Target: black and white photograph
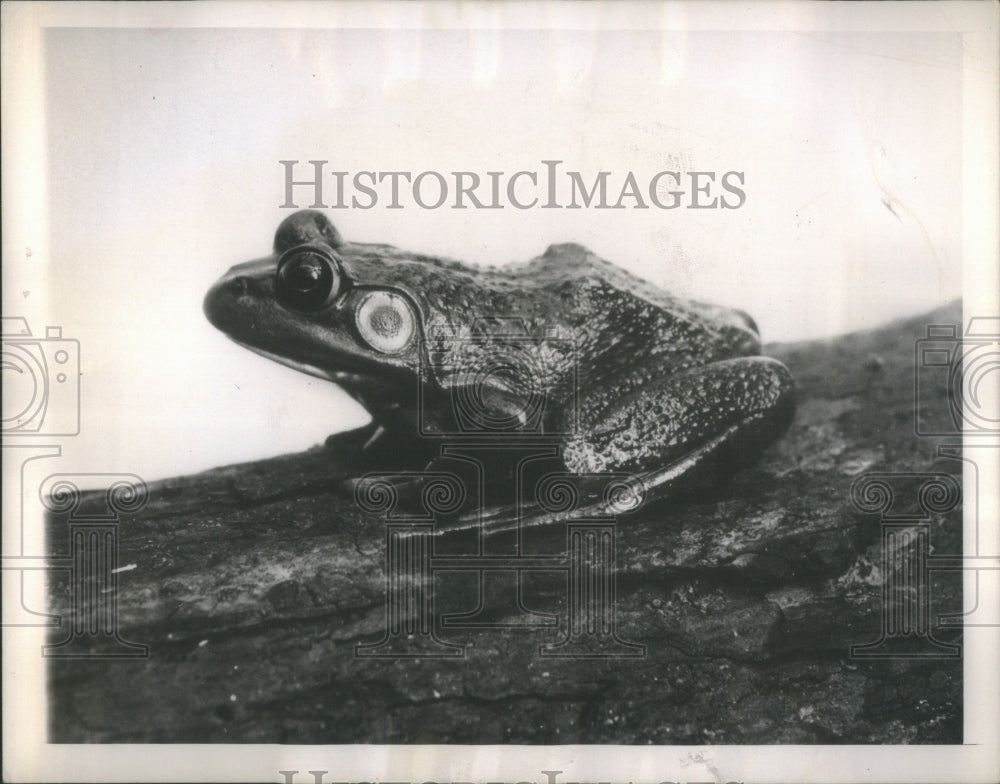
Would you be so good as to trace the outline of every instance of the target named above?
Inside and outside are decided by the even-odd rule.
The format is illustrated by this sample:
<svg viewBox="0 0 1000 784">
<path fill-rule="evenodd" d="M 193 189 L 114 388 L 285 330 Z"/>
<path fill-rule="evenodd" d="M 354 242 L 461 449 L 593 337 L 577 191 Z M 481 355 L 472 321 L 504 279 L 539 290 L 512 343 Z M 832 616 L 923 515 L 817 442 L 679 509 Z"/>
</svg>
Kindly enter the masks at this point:
<svg viewBox="0 0 1000 784">
<path fill-rule="evenodd" d="M 3 3 L 3 776 L 5 781 L 520 782 L 993 782 L 1000 776 L 1000 270 L 998 6 L 991 3 L 316 2 Z"/>
</svg>

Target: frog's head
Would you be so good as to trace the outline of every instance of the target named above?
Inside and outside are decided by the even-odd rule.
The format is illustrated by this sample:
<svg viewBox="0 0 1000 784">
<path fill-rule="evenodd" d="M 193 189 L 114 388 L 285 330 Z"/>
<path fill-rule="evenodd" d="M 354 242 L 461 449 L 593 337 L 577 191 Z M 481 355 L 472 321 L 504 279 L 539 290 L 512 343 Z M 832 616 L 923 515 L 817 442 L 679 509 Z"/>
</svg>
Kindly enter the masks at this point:
<svg viewBox="0 0 1000 784">
<path fill-rule="evenodd" d="M 557 340 L 517 340 L 527 336 L 527 321 L 553 315 L 545 300 L 526 297 L 501 276 L 452 261 L 408 253 L 387 245 L 346 243 L 324 214 L 304 209 L 286 218 L 276 231 L 272 255 L 233 267 L 208 293 L 203 306 L 210 322 L 243 347 L 304 372 L 334 381 L 362 403 L 377 418 L 397 417 L 412 423 L 418 400 L 422 400 L 422 415 L 435 423 L 457 417 L 450 395 L 467 388 L 474 408 L 482 409 L 490 423 L 524 420 L 525 398 L 532 400 L 565 375 L 570 356 Z M 417 384 L 424 384 L 424 396 L 417 398 Z"/>
<path fill-rule="evenodd" d="M 331 222 L 318 211 L 299 211 L 285 219 L 276 231 L 272 255 L 235 266 L 208 291 L 203 307 L 210 322 L 236 342 L 264 356 L 304 372 L 337 382 L 354 395 L 373 389 L 409 387 L 398 379 L 416 373 L 422 320 L 420 308 L 411 293 L 397 285 L 385 264 L 370 269 L 362 257 L 372 255 L 371 246 L 357 246 L 344 242 Z"/>
</svg>

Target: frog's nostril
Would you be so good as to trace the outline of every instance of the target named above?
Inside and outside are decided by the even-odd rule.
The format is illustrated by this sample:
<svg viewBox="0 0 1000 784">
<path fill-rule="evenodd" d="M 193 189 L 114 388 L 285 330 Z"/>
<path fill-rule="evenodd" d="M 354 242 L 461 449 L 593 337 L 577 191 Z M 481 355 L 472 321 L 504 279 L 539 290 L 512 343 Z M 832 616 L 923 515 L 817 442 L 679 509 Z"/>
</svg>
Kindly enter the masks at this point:
<svg viewBox="0 0 1000 784">
<path fill-rule="evenodd" d="M 231 279 L 229 286 L 229 290 L 233 296 L 239 297 L 248 295 L 251 296 L 262 296 L 263 289 L 260 281 L 254 277 L 241 275 Z"/>
</svg>

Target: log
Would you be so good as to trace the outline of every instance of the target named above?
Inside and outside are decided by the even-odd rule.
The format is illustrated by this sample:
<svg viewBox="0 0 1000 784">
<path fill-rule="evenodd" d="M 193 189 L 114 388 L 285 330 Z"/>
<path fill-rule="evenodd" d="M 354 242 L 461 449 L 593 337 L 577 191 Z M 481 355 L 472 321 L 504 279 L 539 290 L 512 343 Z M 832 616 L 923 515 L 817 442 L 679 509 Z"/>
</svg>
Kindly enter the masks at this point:
<svg viewBox="0 0 1000 784">
<path fill-rule="evenodd" d="M 548 656 L 569 633 L 567 527 L 538 540 L 559 567 L 522 572 L 523 603 L 550 626 L 504 627 L 501 613 L 479 627 L 444 626 L 442 616 L 476 608 L 478 573 L 438 567 L 420 589 L 433 593 L 432 645 L 444 658 L 357 655 L 387 636 L 387 527 L 385 517 L 360 509 L 346 480 L 379 468 L 346 438 L 337 452 L 324 448 L 152 483 L 145 508 L 121 517 L 118 530 L 116 631 L 121 640 L 149 646 L 146 657 L 47 658 L 51 742 L 571 744 L 962 743 L 962 659 L 958 656 L 868 658 L 850 655 L 852 648 L 879 640 L 884 626 L 882 517 L 852 502 L 852 483 L 874 472 L 926 472 L 961 478 L 961 460 L 937 456 L 938 440 L 914 434 L 914 346 L 929 324 L 961 324 L 961 304 L 956 302 L 925 316 L 834 339 L 767 346 L 765 353 L 785 361 L 797 381 L 798 410 L 789 432 L 723 486 L 620 516 L 614 528 L 614 649 L 623 656 Z M 939 654 L 961 644 L 961 629 L 938 627 L 936 614 L 963 610 L 961 572 L 931 572 L 932 630 Z M 961 507 L 923 515 L 934 554 L 962 554 Z M 51 641 L 67 639 L 73 595 L 66 573 L 53 573 L 48 585 L 52 611 L 64 616 Z M 901 477 L 895 495 L 903 513 L 919 518 L 918 477 Z M 54 552 L 66 552 L 66 515 L 50 514 L 46 532 Z M 926 405 L 948 406 L 948 390 L 942 387 Z M 435 558 L 469 544 L 435 544 Z M 101 494 L 86 494 L 82 507 L 102 505 Z M 916 539 L 889 541 L 912 554 Z M 921 651 L 928 635 L 908 635 Z"/>
</svg>

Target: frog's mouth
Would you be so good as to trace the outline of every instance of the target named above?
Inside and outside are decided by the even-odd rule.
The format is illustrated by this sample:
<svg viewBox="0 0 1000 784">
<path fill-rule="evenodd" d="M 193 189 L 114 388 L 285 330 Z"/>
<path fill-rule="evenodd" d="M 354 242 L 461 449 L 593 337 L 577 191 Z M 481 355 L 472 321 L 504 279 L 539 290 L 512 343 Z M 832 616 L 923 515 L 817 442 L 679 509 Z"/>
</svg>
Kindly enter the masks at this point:
<svg viewBox="0 0 1000 784">
<path fill-rule="evenodd" d="M 352 370 L 334 370 L 291 358 L 285 355 L 274 353 L 237 339 L 232 338 L 235 343 L 261 356 L 309 375 L 342 384 L 358 383 L 369 377 L 368 374 Z"/>
</svg>

